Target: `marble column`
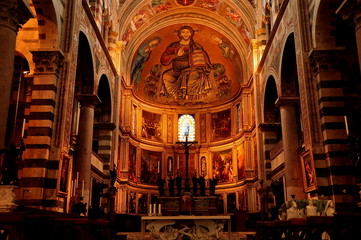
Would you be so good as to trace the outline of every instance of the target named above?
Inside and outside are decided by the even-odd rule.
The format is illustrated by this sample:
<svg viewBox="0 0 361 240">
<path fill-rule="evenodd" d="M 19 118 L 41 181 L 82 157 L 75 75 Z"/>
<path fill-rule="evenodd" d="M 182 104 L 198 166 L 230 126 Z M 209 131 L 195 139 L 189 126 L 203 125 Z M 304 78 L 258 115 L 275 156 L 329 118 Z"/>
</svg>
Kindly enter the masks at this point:
<svg viewBox="0 0 361 240">
<path fill-rule="evenodd" d="M 24 24 L 33 16 L 26 3 L 22 0 L 1 0 L 0 3 L 0 80 L 0 87 L 1 91 L 0 98 L 0 116 L 1 114 L 0 123 L 0 149 L 4 148 L 8 112 L 14 68 L 15 49 L 16 37 L 21 24 Z"/>
<path fill-rule="evenodd" d="M 295 199 L 305 199 L 304 192 L 302 173 L 299 150 L 299 141 L 296 111 L 296 105 L 300 99 L 297 97 L 279 97 L 276 103 L 280 108 L 282 135 L 284 157 L 285 173 L 285 200 L 292 200 L 291 195 L 295 195 Z"/>
<path fill-rule="evenodd" d="M 99 98 L 95 95 L 89 94 L 83 94 L 76 96 L 81 106 L 80 110 L 80 114 L 78 134 L 77 140 L 75 160 L 74 167 L 74 172 L 76 175 L 79 171 L 79 175 L 78 190 L 76 196 L 79 197 L 83 197 L 83 203 L 87 203 L 87 210 L 90 202 L 91 176 L 91 169 L 92 147 L 93 134 L 94 116 L 94 110 L 96 105 L 100 102 Z"/>
</svg>

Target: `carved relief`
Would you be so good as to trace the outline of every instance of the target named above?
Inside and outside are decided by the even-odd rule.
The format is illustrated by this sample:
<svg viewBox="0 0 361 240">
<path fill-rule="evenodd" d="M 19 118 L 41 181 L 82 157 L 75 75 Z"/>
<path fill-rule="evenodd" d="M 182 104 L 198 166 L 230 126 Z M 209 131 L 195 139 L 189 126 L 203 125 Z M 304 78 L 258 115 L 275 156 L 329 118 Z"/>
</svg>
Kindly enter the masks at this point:
<svg viewBox="0 0 361 240">
<path fill-rule="evenodd" d="M 50 73 L 59 74 L 62 62 L 63 56 L 59 51 L 32 51 L 33 56 L 33 60 L 35 64 L 35 67 L 34 72 L 37 73 Z"/>
<path fill-rule="evenodd" d="M 206 114 L 201 114 L 200 121 L 200 130 L 201 138 L 201 142 L 205 142 L 207 141 L 206 136 L 206 131 L 207 133 L 206 126 Z"/>
</svg>

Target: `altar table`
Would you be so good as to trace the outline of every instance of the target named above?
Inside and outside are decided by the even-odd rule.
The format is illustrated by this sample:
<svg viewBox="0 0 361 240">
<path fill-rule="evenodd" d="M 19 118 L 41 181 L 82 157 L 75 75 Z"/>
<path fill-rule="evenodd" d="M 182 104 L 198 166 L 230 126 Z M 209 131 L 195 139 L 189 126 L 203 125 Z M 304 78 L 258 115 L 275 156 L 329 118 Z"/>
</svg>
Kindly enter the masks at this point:
<svg viewBox="0 0 361 240">
<path fill-rule="evenodd" d="M 187 235 L 194 240 L 211 239 L 208 237 L 214 237 L 219 240 L 219 232 L 223 230 L 223 224 L 227 221 L 228 230 L 228 234 L 230 237 L 231 229 L 231 219 L 230 215 L 197 216 L 195 215 L 180 215 L 178 216 L 141 216 L 141 228 L 143 237 L 146 229 L 151 232 L 151 236 L 156 239 L 168 239 L 166 240 L 176 239 L 180 234 Z M 182 224 L 181 223 L 182 229 L 178 229 L 174 226 L 178 223 L 188 222 L 192 222 L 192 226 L 191 228 Z M 163 228 L 163 231 L 160 230 Z"/>
</svg>

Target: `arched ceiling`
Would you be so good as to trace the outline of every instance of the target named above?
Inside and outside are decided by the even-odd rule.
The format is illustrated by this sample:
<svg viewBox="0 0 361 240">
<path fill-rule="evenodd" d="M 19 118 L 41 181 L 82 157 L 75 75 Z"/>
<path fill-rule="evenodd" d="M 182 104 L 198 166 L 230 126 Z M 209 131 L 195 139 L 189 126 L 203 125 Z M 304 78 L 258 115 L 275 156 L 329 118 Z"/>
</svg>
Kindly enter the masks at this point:
<svg viewBox="0 0 361 240">
<path fill-rule="evenodd" d="M 149 102 L 172 105 L 194 105 L 224 101 L 233 97 L 239 92 L 242 83 L 248 82 L 250 70 L 253 66 L 250 60 L 251 50 L 251 41 L 254 37 L 255 11 L 250 0 L 150 0 L 146 1 L 138 0 L 124 2 L 120 9 L 120 43 L 122 47 L 121 73 L 128 84 L 133 86 L 135 95 L 140 99 Z M 183 26 L 188 26 L 195 31 L 193 38 L 195 44 L 203 49 L 206 57 L 209 57 L 208 69 L 204 68 L 193 71 L 181 75 L 183 81 L 178 81 L 179 75 L 175 74 L 165 82 L 163 72 L 172 71 L 173 64 L 166 65 L 161 61 L 162 55 L 172 43 L 180 41 L 178 30 Z M 181 93 L 182 86 L 187 89 L 187 93 Z M 171 94 L 175 87 L 179 89 Z"/>
</svg>

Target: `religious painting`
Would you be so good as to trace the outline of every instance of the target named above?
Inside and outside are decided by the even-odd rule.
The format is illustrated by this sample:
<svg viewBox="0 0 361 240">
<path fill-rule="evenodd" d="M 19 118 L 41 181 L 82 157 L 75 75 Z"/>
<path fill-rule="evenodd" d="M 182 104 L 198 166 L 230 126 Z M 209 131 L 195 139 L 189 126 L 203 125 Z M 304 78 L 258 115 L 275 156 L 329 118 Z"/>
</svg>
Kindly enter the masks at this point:
<svg viewBox="0 0 361 240">
<path fill-rule="evenodd" d="M 151 140 L 160 142 L 162 140 L 161 137 L 161 115 L 159 114 L 153 113 L 146 111 L 142 110 L 142 137 Z"/>
<path fill-rule="evenodd" d="M 211 114 L 212 131 L 211 140 L 213 141 L 217 141 L 225 139 L 230 137 L 231 135 L 231 111 L 230 109 L 219 112 Z"/>
<path fill-rule="evenodd" d="M 67 156 L 63 154 L 62 153 L 61 160 L 62 158 L 62 163 L 61 172 L 60 181 L 59 190 L 62 192 L 67 192 L 67 182 L 68 178 L 69 164 L 70 158 Z"/>
<path fill-rule="evenodd" d="M 134 214 L 136 213 L 136 192 L 129 192 L 129 197 L 128 212 Z"/>
<path fill-rule="evenodd" d="M 150 151 L 142 149 L 141 154 L 141 181 L 142 183 L 155 184 L 157 183 L 160 172 L 160 163 L 162 159 L 162 152 L 158 152 Z"/>
<path fill-rule="evenodd" d="M 177 172 L 180 173 L 178 174 L 184 178 L 186 175 L 185 176 L 186 170 L 186 157 L 184 153 L 181 153 L 177 155 Z M 188 165 L 188 169 L 189 177 L 192 176 L 195 169 L 195 154 L 193 153 L 189 153 Z"/>
<path fill-rule="evenodd" d="M 138 199 L 138 214 L 147 214 L 147 194 L 139 194 Z"/>
<path fill-rule="evenodd" d="M 212 158 L 213 162 L 212 164 L 213 172 L 212 171 L 213 178 L 217 178 L 219 183 L 224 183 L 231 182 L 233 179 L 233 170 L 232 153 L 232 149 L 217 152 L 213 152 Z"/>
<path fill-rule="evenodd" d="M 211 103 L 217 101 L 224 101 L 237 93 L 243 78 L 242 68 L 242 64 L 238 53 L 230 41 L 222 34 L 206 26 L 195 24 L 189 25 L 177 24 L 173 26 L 161 29 L 155 32 L 140 44 L 132 61 L 132 82 L 136 95 L 142 99 L 157 103 L 172 105 L 182 105 Z"/>
<path fill-rule="evenodd" d="M 313 164 L 313 160 L 310 151 L 308 151 L 302 155 L 301 158 L 302 169 L 304 178 L 305 191 L 308 192 L 315 190 L 316 190 L 317 186 L 316 185 L 316 179 L 315 172 Z"/>
<path fill-rule="evenodd" d="M 129 155 L 128 176 L 128 180 L 134 182 L 136 182 L 136 147 L 130 144 L 129 147 Z"/>
<path fill-rule="evenodd" d="M 167 0 L 152 0 L 151 5 L 152 9 L 157 13 L 163 12 L 172 8 L 171 3 Z"/>
<path fill-rule="evenodd" d="M 244 178 L 246 177 L 245 170 L 245 144 L 243 141 L 237 148 L 237 164 L 238 180 L 246 179 Z"/>
<path fill-rule="evenodd" d="M 220 2 L 220 0 L 201 0 L 200 3 L 200 7 L 205 8 L 212 11 L 216 11 L 218 6 Z"/>
</svg>

